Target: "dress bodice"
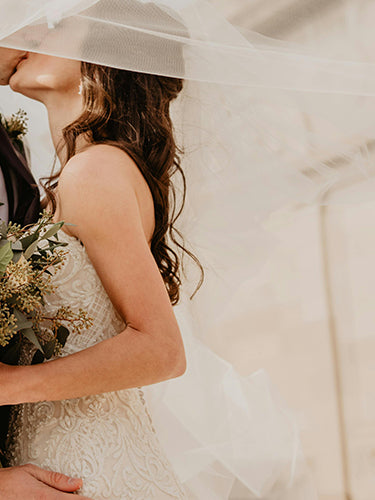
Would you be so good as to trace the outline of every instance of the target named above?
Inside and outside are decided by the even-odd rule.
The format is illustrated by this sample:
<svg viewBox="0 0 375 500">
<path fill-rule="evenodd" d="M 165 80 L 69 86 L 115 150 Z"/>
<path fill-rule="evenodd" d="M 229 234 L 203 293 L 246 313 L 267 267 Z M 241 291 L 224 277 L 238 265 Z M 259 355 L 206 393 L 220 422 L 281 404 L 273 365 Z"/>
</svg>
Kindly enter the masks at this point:
<svg viewBox="0 0 375 500">
<path fill-rule="evenodd" d="M 61 401 L 23 404 L 15 407 L 8 448 L 11 464 L 16 465 L 32 462 L 39 466 L 85 479 L 82 494 L 96 500 L 187 499 L 186 493 L 160 445 L 144 397 L 143 390 L 139 387 L 99 395 Z M 77 352 L 119 333 L 124 329 L 124 322 L 114 308 L 88 256 L 85 248 L 78 239 L 60 230 L 59 239 L 68 243 L 66 258 L 62 267 L 55 274 L 52 280 L 57 290 L 45 298 L 45 313 L 52 313 L 62 306 L 68 306 L 74 311 L 84 309 L 93 320 L 93 325 L 79 334 L 70 334 L 60 355 L 64 356 Z"/>
<path fill-rule="evenodd" d="M 59 230 L 59 240 L 67 242 L 67 254 L 62 268 L 56 272 L 53 278 L 53 283 L 55 287 L 55 293 L 45 296 L 45 312 L 52 314 L 62 306 L 70 306 L 75 312 L 82 308 L 93 320 L 93 325 L 78 335 L 69 335 L 66 344 L 61 353 L 63 355 L 68 355 L 86 348 L 115 335 L 124 329 L 125 325 L 122 319 L 113 306 L 94 267 L 91 262 L 83 245 L 78 239 L 61 230 Z"/>
</svg>

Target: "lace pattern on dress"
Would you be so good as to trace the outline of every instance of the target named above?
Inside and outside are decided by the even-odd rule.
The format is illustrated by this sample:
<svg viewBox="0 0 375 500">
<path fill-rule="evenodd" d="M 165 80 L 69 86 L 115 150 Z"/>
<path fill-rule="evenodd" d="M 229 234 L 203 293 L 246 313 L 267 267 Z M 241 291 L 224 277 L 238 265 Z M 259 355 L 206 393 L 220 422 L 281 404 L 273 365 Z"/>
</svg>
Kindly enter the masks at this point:
<svg viewBox="0 0 375 500">
<path fill-rule="evenodd" d="M 138 387 L 131 389 L 75 399 L 53 402 L 28 403 L 13 408 L 11 432 L 8 438 L 8 456 L 12 466 L 31 462 L 44 468 L 83 478 L 84 486 L 80 493 L 96 500 L 103 499 L 118 500 L 187 499 L 186 492 L 162 449 L 151 420 L 142 389 Z M 69 254 L 64 266 L 54 275 L 54 282 L 57 287 L 56 293 L 47 297 L 45 309 L 49 314 L 64 304 L 76 309 L 83 308 L 94 320 L 94 325 L 79 335 L 70 335 L 61 355 L 71 354 L 119 333 L 124 327 L 124 322 L 115 310 L 84 248 L 76 238 L 63 233 L 62 239 L 69 241 Z M 31 350 L 24 352 L 23 364 L 30 363 L 31 354 Z"/>
</svg>

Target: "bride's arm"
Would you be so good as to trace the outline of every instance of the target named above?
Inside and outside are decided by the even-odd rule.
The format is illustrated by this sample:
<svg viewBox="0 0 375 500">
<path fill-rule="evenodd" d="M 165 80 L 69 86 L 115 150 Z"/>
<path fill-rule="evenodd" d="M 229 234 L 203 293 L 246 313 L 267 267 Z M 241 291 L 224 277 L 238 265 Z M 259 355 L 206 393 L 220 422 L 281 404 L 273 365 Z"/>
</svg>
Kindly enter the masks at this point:
<svg viewBox="0 0 375 500">
<path fill-rule="evenodd" d="M 187 369 L 182 339 L 166 289 L 149 247 L 143 228 L 140 207 L 135 188 L 137 180 L 132 160 L 118 150 L 97 146 L 73 158 L 65 168 L 59 183 L 59 202 L 62 219 L 76 225 L 69 227 L 69 232 L 81 240 L 114 306 L 128 324 L 120 334 L 75 354 L 38 365 L 19 367 L 1 366 L 0 404 L 12 404 L 45 400 L 59 400 L 147 385 L 182 375 Z"/>
</svg>

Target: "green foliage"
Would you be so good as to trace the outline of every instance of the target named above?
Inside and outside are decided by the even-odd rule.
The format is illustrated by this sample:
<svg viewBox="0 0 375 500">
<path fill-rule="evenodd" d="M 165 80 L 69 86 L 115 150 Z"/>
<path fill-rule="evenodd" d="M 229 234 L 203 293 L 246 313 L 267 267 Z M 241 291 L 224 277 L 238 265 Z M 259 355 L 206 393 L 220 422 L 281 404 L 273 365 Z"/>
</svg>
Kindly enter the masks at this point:
<svg viewBox="0 0 375 500">
<path fill-rule="evenodd" d="M 28 124 L 27 126 L 28 119 L 27 115 L 25 111 L 20 109 L 15 113 L 13 113 L 10 117 L 6 117 L 0 113 L 0 122 L 6 131 L 10 139 L 17 148 L 24 154 L 23 138 L 26 134 L 28 130 Z"/>
<path fill-rule="evenodd" d="M 44 297 L 49 294 L 54 293 L 53 276 L 63 265 L 67 253 L 64 248 L 67 244 L 58 240 L 58 233 L 65 222 L 52 223 L 52 214 L 43 211 L 38 222 L 34 225 L 24 228 L 11 223 L 6 226 L 0 225 L 0 361 L 14 364 L 24 342 L 31 343 L 37 351 L 34 356 L 33 363 L 42 361 L 60 353 L 72 329 L 75 334 L 91 325 L 92 321 L 82 309 L 77 313 L 66 307 L 61 307 L 51 316 L 47 316 L 44 311 Z"/>
<path fill-rule="evenodd" d="M 7 268 L 8 264 L 12 261 L 13 255 L 12 246 L 11 242 L 7 241 L 0 249 L 0 276 L 4 274 Z"/>
</svg>

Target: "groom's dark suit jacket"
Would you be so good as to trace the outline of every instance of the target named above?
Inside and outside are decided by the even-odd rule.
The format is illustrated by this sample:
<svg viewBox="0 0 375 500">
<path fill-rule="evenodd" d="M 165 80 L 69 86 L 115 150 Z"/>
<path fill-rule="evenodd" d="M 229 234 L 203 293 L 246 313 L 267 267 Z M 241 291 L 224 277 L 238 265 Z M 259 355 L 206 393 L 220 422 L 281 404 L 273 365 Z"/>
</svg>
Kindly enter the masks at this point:
<svg viewBox="0 0 375 500">
<path fill-rule="evenodd" d="M 24 158 L 19 151 L 14 148 L 4 128 L 0 125 L 0 166 L 4 176 L 8 198 L 9 208 L 9 221 L 23 225 L 34 223 L 38 218 L 40 207 L 40 196 L 38 188 Z"/>
<path fill-rule="evenodd" d="M 0 167 L 3 173 L 7 192 L 9 208 L 9 221 L 23 225 L 31 224 L 37 221 L 40 209 L 40 196 L 38 188 L 24 158 L 19 151 L 14 148 L 4 128 L 0 124 Z M 9 420 L 9 407 L 0 407 L 0 447 L 3 449 Z"/>
</svg>

